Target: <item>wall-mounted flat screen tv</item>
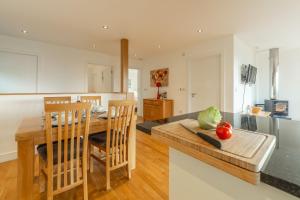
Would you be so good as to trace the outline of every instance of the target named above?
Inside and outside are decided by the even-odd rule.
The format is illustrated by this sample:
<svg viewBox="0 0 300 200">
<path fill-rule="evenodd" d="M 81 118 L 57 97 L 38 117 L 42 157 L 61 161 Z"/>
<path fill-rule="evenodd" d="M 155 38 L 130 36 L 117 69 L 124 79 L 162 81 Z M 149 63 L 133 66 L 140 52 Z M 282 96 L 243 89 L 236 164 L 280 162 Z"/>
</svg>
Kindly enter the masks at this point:
<svg viewBox="0 0 300 200">
<path fill-rule="evenodd" d="M 244 84 L 255 84 L 256 82 L 256 80 L 257 68 L 251 65 L 244 65 L 242 66 L 241 75 L 241 82 Z"/>
</svg>

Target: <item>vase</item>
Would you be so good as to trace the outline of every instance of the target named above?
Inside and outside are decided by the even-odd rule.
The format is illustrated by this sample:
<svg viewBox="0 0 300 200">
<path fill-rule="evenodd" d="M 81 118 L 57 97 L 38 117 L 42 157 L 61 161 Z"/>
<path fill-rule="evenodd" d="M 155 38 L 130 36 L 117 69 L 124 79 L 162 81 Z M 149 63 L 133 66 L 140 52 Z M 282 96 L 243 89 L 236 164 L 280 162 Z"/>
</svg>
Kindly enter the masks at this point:
<svg viewBox="0 0 300 200">
<path fill-rule="evenodd" d="M 159 87 L 156 88 L 158 88 L 157 93 L 157 99 L 160 99 Z"/>
</svg>

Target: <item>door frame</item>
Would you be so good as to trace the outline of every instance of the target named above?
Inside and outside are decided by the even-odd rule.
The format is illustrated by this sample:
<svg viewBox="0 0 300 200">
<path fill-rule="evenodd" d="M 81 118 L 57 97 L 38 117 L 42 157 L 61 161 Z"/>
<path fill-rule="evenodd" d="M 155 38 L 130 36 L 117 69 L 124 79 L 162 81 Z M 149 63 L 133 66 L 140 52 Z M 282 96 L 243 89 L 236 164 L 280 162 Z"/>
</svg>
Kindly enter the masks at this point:
<svg viewBox="0 0 300 200">
<path fill-rule="evenodd" d="M 220 108 L 218 108 L 222 111 L 224 111 L 225 105 L 225 76 L 224 78 L 225 74 L 224 68 L 225 70 L 224 61 L 224 52 L 222 51 L 212 51 L 204 54 L 201 54 L 189 56 L 186 61 L 187 62 L 188 72 L 188 81 L 187 94 L 188 110 L 189 114 L 191 111 L 192 113 L 191 89 L 192 85 L 191 84 L 191 70 L 192 66 L 191 65 L 191 61 L 198 59 L 201 59 L 213 56 L 219 56 L 220 62 L 219 68 L 220 72 L 220 98 L 219 96 Z"/>
<path fill-rule="evenodd" d="M 85 65 L 84 72 L 84 81 L 85 85 L 84 85 L 86 93 L 90 93 L 88 91 L 88 71 L 89 65 L 95 65 L 107 67 L 110 67 L 111 71 L 111 92 L 114 92 L 114 66 L 112 65 L 102 64 L 90 62 L 89 62 Z M 104 92 L 99 92 L 102 93 Z"/>
<path fill-rule="evenodd" d="M 137 85 L 138 95 L 137 105 L 138 111 L 138 115 L 141 116 L 144 114 L 142 113 L 143 107 L 142 91 L 141 82 L 141 78 L 142 74 L 141 70 L 143 70 L 139 67 L 134 66 L 130 66 L 129 65 L 128 70 L 130 69 L 134 69 L 138 71 L 138 81 Z"/>
</svg>

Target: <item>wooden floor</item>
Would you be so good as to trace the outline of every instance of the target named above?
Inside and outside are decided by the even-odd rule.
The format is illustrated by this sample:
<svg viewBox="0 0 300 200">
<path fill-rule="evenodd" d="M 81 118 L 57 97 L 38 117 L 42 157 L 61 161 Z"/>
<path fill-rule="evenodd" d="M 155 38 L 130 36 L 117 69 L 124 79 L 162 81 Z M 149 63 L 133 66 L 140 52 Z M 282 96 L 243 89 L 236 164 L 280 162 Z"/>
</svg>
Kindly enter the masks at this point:
<svg viewBox="0 0 300 200">
<path fill-rule="evenodd" d="M 104 167 L 95 162 L 94 171 L 89 177 L 88 181 L 89 199 L 106 200 L 115 200 L 113 199 L 121 200 L 125 199 L 132 200 L 136 199 L 141 200 L 156 199 L 154 200 L 168 199 L 168 147 L 153 139 L 148 135 L 137 130 L 137 163 L 136 168 L 132 173 L 132 179 L 129 181 L 126 177 L 125 169 L 116 170 L 112 174 L 111 182 L 112 188 L 109 192 L 105 191 L 105 186 Z M 11 161 L 0 164 L 0 199 L 11 200 L 17 199 L 16 187 L 17 177 L 17 161 Z M 55 197 L 55 199 L 61 200 L 72 199 L 82 199 L 82 186 L 69 191 Z M 45 199 L 45 193 L 39 193 L 39 185 L 35 184 L 35 195 L 36 199 Z M 41 182 L 45 182 L 42 179 Z"/>
</svg>

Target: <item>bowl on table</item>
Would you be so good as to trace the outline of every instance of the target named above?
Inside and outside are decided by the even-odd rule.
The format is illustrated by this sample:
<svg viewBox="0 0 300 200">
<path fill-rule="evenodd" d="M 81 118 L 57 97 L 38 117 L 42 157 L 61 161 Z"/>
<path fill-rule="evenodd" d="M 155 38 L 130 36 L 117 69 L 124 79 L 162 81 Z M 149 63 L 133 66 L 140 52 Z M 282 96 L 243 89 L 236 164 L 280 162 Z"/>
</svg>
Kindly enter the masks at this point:
<svg viewBox="0 0 300 200">
<path fill-rule="evenodd" d="M 98 105 L 93 105 L 92 108 L 92 112 L 97 113 L 106 112 L 106 110 L 104 106 Z"/>
<path fill-rule="evenodd" d="M 261 109 L 263 108 L 259 107 L 254 106 L 254 108 L 253 106 L 251 112 L 254 114 L 258 114 L 263 110 Z"/>
</svg>

